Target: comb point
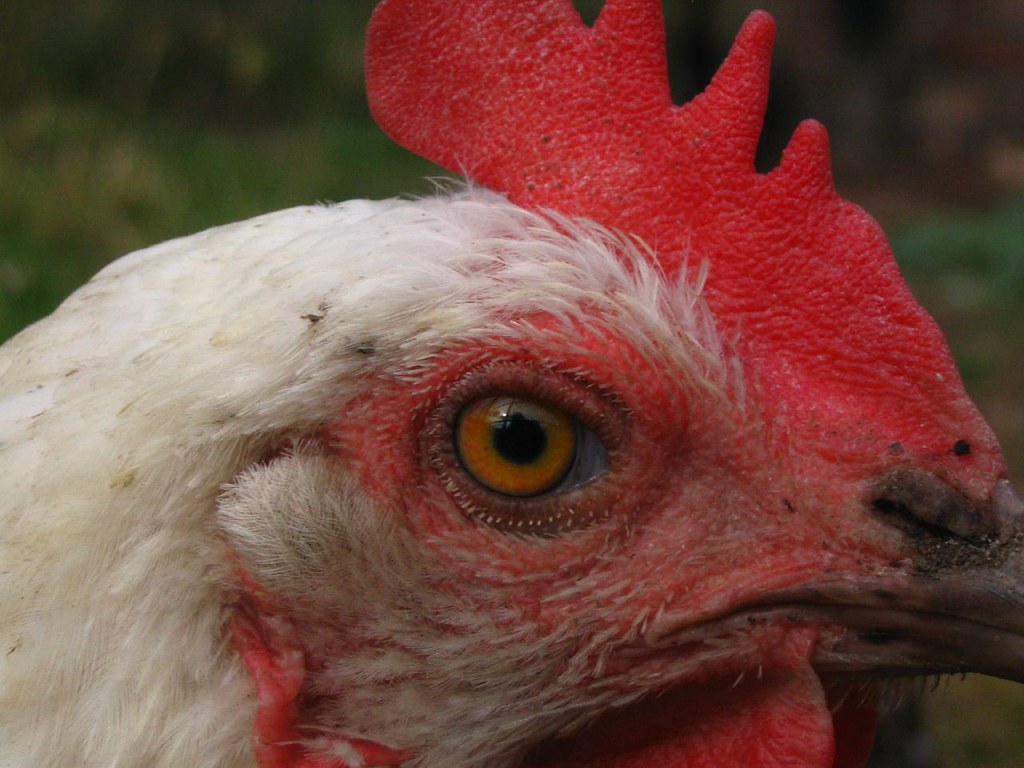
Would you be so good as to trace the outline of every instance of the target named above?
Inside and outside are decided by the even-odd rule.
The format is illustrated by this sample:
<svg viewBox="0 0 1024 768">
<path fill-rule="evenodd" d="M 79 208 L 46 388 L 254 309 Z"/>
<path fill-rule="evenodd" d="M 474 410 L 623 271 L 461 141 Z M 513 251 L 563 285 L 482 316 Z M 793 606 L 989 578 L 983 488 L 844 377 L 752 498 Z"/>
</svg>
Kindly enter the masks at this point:
<svg viewBox="0 0 1024 768">
<path fill-rule="evenodd" d="M 660 0 L 607 0 L 593 26 L 594 39 L 607 47 L 606 60 L 615 62 L 615 68 L 621 73 L 629 72 L 629 77 L 632 81 L 631 88 L 657 94 L 667 107 L 672 102 L 668 84 L 664 18 Z"/>
<path fill-rule="evenodd" d="M 722 147 L 722 157 L 734 157 L 744 165 L 752 167 L 763 124 L 769 90 L 771 57 L 775 34 L 775 20 L 766 11 L 755 11 L 748 16 L 738 34 L 727 56 L 703 92 L 682 108 L 686 121 L 705 126 L 714 126 L 714 142 Z"/>
<path fill-rule="evenodd" d="M 798 125 L 783 152 L 781 162 L 770 174 L 774 182 L 793 194 L 830 197 L 835 192 L 831 163 L 829 136 L 826 127 L 817 120 L 809 119 L 803 121 Z"/>
</svg>

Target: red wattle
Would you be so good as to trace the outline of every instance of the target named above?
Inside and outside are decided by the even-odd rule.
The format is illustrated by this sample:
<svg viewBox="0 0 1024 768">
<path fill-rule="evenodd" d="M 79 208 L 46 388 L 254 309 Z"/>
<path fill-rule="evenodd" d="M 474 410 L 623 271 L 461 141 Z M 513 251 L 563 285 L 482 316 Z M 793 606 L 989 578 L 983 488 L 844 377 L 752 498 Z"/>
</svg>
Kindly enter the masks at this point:
<svg viewBox="0 0 1024 768">
<path fill-rule="evenodd" d="M 834 768 L 834 746 L 832 720 L 819 679 L 809 666 L 801 670 L 786 669 L 759 678 L 748 673 L 735 687 L 718 681 L 679 690 L 625 710 L 608 712 L 583 736 L 554 744 L 529 766 L 556 765 L 560 768 L 721 768 L 725 766 L 744 766 L 748 768 Z"/>
<path fill-rule="evenodd" d="M 833 768 L 862 768 L 866 765 L 873 746 L 878 717 L 878 709 L 873 695 L 869 697 L 849 695 L 839 704 L 833 707 L 833 715 L 836 749 L 836 756 Z"/>
<path fill-rule="evenodd" d="M 821 680 L 809 662 L 818 638 L 815 630 L 790 631 L 766 648 L 763 665 L 754 666 L 730 683 L 719 676 L 672 690 L 639 704 L 607 712 L 580 734 L 548 744 L 527 762 L 527 768 L 713 768 L 740 766 L 747 768 L 863 768 L 870 752 L 875 729 L 876 711 L 873 699 L 860 695 L 846 695 L 839 689 L 832 689 L 837 699 L 830 701 Z"/>
</svg>

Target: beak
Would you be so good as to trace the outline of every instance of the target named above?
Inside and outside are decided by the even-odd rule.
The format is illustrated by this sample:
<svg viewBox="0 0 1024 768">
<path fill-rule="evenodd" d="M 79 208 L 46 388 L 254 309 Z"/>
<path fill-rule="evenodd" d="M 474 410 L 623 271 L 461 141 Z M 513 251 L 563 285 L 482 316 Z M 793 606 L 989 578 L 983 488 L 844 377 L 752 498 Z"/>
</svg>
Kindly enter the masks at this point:
<svg viewBox="0 0 1024 768">
<path fill-rule="evenodd" d="M 762 595 L 715 622 L 725 632 L 752 622 L 813 624 L 838 628 L 836 632 L 824 633 L 811 661 L 820 673 L 881 677 L 973 672 L 1024 682 L 1024 503 L 1005 480 L 998 483 L 987 505 L 975 505 L 933 474 L 902 468 L 886 475 L 874 484 L 865 503 L 903 531 L 918 551 L 900 571 L 879 576 L 847 575 L 839 579 L 799 585 Z M 688 632 L 666 632 L 655 644 L 678 644 Z"/>
<path fill-rule="evenodd" d="M 806 589 L 802 597 L 808 602 L 809 613 L 835 622 L 845 631 L 832 641 L 818 646 L 812 662 L 821 672 L 864 673 L 882 677 L 942 673 L 977 672 L 1024 683 L 1024 553 L 1018 551 L 1009 555 L 999 566 L 976 568 L 935 577 L 921 576 L 897 583 L 838 584 Z"/>
<path fill-rule="evenodd" d="M 814 661 L 821 671 L 868 672 L 876 676 L 973 671 L 1024 683 L 1024 503 L 1005 480 L 998 483 L 988 506 L 973 506 L 935 476 L 912 470 L 898 470 L 875 485 L 872 506 L 884 514 L 899 515 L 908 527 L 918 526 L 918 555 L 913 559 L 911 572 L 900 578 L 867 579 L 803 588 L 802 600 L 823 616 L 832 617 L 845 631 L 833 641 L 818 648 Z"/>
</svg>

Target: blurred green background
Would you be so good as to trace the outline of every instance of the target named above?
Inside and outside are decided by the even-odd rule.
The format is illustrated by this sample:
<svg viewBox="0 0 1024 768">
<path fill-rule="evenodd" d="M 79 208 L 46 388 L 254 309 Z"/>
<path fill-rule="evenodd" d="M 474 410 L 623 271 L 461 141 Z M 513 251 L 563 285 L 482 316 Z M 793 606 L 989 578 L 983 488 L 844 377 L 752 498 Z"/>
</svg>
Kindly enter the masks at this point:
<svg viewBox="0 0 1024 768">
<path fill-rule="evenodd" d="M 438 169 L 391 144 L 370 121 L 362 94 L 361 41 L 373 0 L 143 3 L 120 0 L 74 3 L 51 0 L 6 0 L 0 7 L 0 341 L 46 313 L 105 263 L 138 247 L 278 208 L 320 201 L 429 192 Z M 673 88 L 679 99 L 689 98 L 706 83 L 745 14 L 758 5 L 772 11 L 780 23 L 773 93 L 760 165 L 770 166 L 798 118 L 821 117 L 832 130 L 838 187 L 883 221 L 914 291 L 946 330 L 971 392 L 1002 438 L 1018 486 L 1024 482 L 1024 175 L 1024 5 L 1017 0 L 860 2 L 666 0 Z M 941 684 L 925 698 L 924 711 L 941 757 L 920 766 L 1024 767 L 1024 694 L 1015 686 L 981 679 Z M 600 0 L 580 0 L 585 17 L 592 19 Z"/>
</svg>

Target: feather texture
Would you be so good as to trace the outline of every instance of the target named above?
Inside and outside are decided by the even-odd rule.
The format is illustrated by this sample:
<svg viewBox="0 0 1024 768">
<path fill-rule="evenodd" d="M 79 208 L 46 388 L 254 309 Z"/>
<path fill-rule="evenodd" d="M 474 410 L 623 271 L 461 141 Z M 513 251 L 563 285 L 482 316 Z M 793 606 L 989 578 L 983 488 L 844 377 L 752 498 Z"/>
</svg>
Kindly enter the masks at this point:
<svg viewBox="0 0 1024 768">
<path fill-rule="evenodd" d="M 247 494 L 275 494 L 270 478 L 253 484 L 251 468 L 282 446 L 314 436 L 364 390 L 384 378 L 409 379 L 456 342 L 510 333 L 531 339 L 530 318 L 538 312 L 572 323 L 626 328 L 637 349 L 692 373 L 692 386 L 721 394 L 729 378 L 720 344 L 698 295 L 681 279 L 666 283 L 633 242 L 594 225 L 528 213 L 488 193 L 472 191 L 451 198 L 348 204 L 288 210 L 148 248 L 110 265 L 49 318 L 19 334 L 0 351 L 0 458 L 4 471 L 0 548 L 0 712 L 1 766 L 251 766 L 253 685 L 224 637 L 225 607 L 233 582 L 220 524 L 226 525 L 244 556 L 270 558 L 253 569 L 286 592 L 297 590 L 295 569 L 259 529 L 246 527 Z M 331 515 L 353 515 L 346 503 L 324 501 Z M 377 661 L 343 673 L 368 680 Z M 223 517 L 215 517 L 218 498 L 231 482 Z M 324 539 L 324 531 L 297 531 L 296 536 Z M 493 729 L 519 729 L 518 720 Z"/>
</svg>

